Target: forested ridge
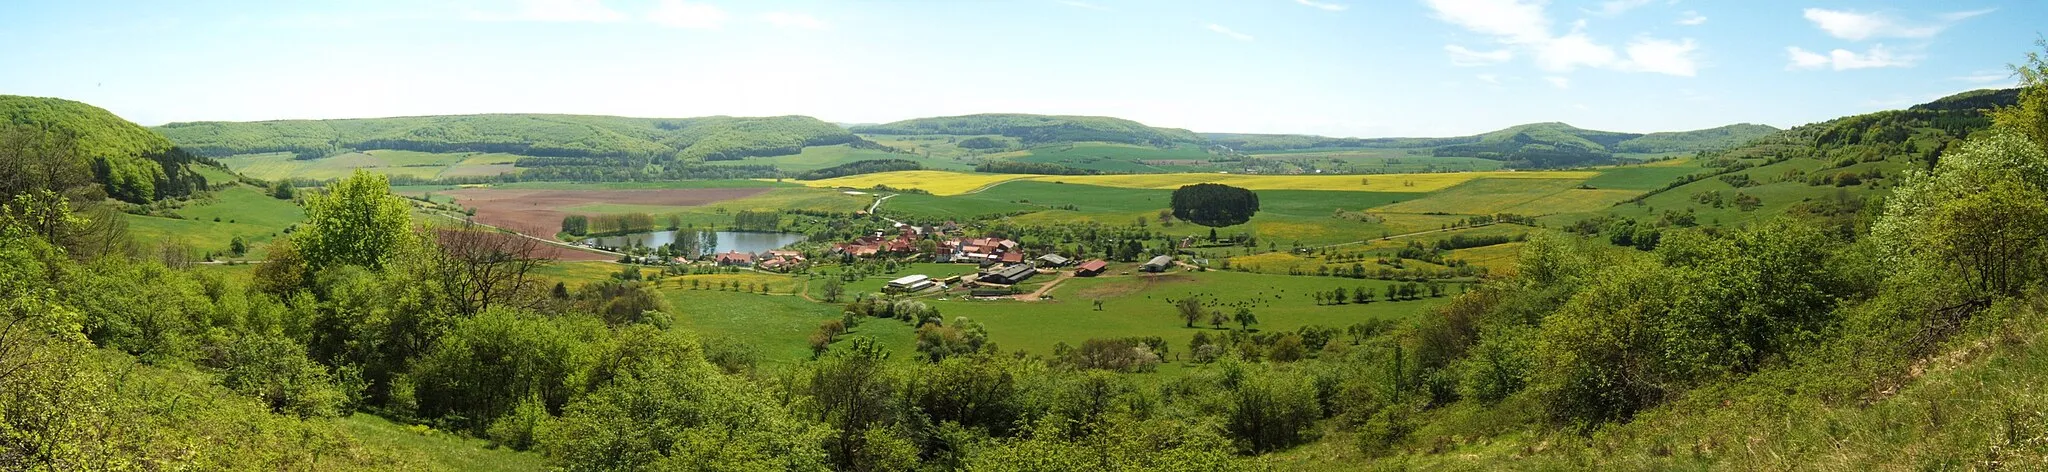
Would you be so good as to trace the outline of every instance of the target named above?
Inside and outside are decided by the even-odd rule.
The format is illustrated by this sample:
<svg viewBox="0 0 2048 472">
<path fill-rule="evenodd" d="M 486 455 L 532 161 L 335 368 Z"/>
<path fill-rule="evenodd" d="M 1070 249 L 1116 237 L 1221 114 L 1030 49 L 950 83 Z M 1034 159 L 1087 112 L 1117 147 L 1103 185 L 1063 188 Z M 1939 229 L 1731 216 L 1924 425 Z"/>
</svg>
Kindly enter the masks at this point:
<svg viewBox="0 0 2048 472">
<path fill-rule="evenodd" d="M 886 135 L 999 135 L 1017 139 L 1028 145 L 1093 141 L 1162 146 L 1183 143 L 1202 143 L 1202 137 L 1186 130 L 1150 127 L 1134 121 L 1108 117 L 1011 114 L 979 114 L 951 117 L 920 118 L 883 124 L 856 126 L 850 129 L 856 133 Z"/>
<path fill-rule="evenodd" d="M 206 180 L 189 169 L 200 161 L 161 136 L 92 105 L 64 99 L 0 95 L 0 153 L 43 156 L 46 161 L 7 160 L 0 169 L 0 191 L 16 192 L 40 185 L 34 181 L 51 179 L 50 174 L 82 170 L 89 171 L 104 195 L 132 203 L 147 203 L 158 199 L 183 197 L 206 189 Z"/>
<path fill-rule="evenodd" d="M 347 149 L 389 149 L 431 152 L 500 152 L 538 157 L 577 158 L 629 158 L 671 160 L 734 160 L 748 157 L 795 154 L 805 146 L 853 143 L 860 139 L 835 125 L 804 116 L 761 117 L 641 118 L 578 115 L 488 114 L 357 119 L 173 123 L 154 128 L 173 142 L 200 155 L 216 157 L 248 153 L 291 152 L 304 159 L 326 157 Z"/>
</svg>

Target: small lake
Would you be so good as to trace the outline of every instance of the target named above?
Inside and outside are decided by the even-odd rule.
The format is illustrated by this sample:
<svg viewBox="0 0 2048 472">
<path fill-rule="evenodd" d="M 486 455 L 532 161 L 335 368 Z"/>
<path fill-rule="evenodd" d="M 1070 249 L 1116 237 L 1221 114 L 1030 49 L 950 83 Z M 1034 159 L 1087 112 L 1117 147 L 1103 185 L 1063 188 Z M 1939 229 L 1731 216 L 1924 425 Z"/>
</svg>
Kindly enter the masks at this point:
<svg viewBox="0 0 2048 472">
<path fill-rule="evenodd" d="M 713 231 L 711 232 L 699 232 L 703 241 L 717 241 L 715 246 L 705 248 L 704 253 L 735 251 L 753 253 L 782 248 L 806 240 L 806 235 L 795 233 Z M 636 245 L 642 247 L 655 247 L 672 243 L 678 231 L 661 231 L 588 239 L 584 241 L 604 247 L 624 247 L 630 245 Z"/>
</svg>

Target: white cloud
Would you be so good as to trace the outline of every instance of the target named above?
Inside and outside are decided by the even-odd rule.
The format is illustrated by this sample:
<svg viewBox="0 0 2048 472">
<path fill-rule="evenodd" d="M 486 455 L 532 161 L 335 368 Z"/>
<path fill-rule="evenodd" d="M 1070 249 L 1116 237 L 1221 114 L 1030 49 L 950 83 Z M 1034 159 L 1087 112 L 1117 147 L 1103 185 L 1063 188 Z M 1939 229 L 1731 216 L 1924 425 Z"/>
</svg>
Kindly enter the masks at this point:
<svg viewBox="0 0 2048 472">
<path fill-rule="evenodd" d="M 1342 4 L 1317 2 L 1312 0 L 1295 0 L 1297 4 L 1333 12 L 1346 10 L 1350 7 Z"/>
<path fill-rule="evenodd" d="M 1492 84 L 1500 84 L 1500 80 L 1499 77 L 1493 74 L 1476 74 L 1474 77 L 1480 81 Z"/>
<path fill-rule="evenodd" d="M 1640 38 L 1630 42 L 1625 49 L 1631 70 L 1689 77 L 1696 75 L 1697 63 L 1691 54 L 1698 48 L 1693 40 L 1672 41 L 1646 38 Z"/>
<path fill-rule="evenodd" d="M 627 19 L 626 15 L 605 5 L 599 0 L 523 0 L 518 3 L 518 8 L 509 14 L 501 13 L 471 13 L 468 17 L 475 20 L 492 21 L 580 22 L 615 22 Z"/>
<path fill-rule="evenodd" d="M 1584 32 L 1585 20 L 1575 21 L 1569 31 L 1560 35 L 1554 34 L 1542 0 L 1426 0 L 1436 18 L 1479 34 L 1490 36 L 1511 51 L 1526 51 L 1540 68 L 1553 72 L 1569 72 L 1582 67 L 1688 76 L 1695 75 L 1697 67 L 1691 55 L 1698 46 L 1690 39 L 1675 41 L 1642 37 L 1630 43 L 1626 58 L 1612 46 L 1598 42 Z M 1480 60 L 1504 56 L 1496 52 L 1489 56 L 1478 56 L 1476 51 L 1461 47 L 1446 47 L 1456 65 L 1481 65 Z M 1639 2 L 1623 1 L 1612 7 L 1624 10 L 1638 6 Z"/>
<path fill-rule="evenodd" d="M 1568 89 L 1570 85 L 1569 78 L 1558 76 L 1548 76 L 1543 78 L 1550 83 L 1550 84 L 1559 89 Z"/>
<path fill-rule="evenodd" d="M 1521 0 L 1428 0 L 1428 5 L 1434 10 L 1436 18 L 1481 34 L 1500 37 L 1503 42 L 1511 44 L 1537 43 L 1549 38 L 1549 20 L 1544 16 L 1542 3 L 1536 2 L 1525 2 Z"/>
<path fill-rule="evenodd" d="M 1074 0 L 1058 0 L 1058 3 L 1069 6 L 1086 9 L 1100 11 L 1110 11 L 1110 8 L 1100 5 Z"/>
<path fill-rule="evenodd" d="M 1992 70 L 1985 70 L 1971 73 L 1970 75 L 1952 77 L 1948 80 L 1960 81 L 1979 84 L 1983 84 L 2013 80 L 2014 76 L 2010 71 Z"/>
<path fill-rule="evenodd" d="M 1676 24 L 1687 26 L 1697 26 L 1707 22 L 1708 18 L 1695 11 L 1689 10 L 1682 13 L 1682 17 L 1676 21 Z"/>
<path fill-rule="evenodd" d="M 720 29 L 730 18 L 730 14 L 718 6 L 710 4 L 689 2 L 681 0 L 664 0 L 647 15 L 648 21 L 665 26 L 689 29 Z"/>
<path fill-rule="evenodd" d="M 764 20 L 775 26 L 783 28 L 817 30 L 827 29 L 830 25 L 826 22 L 808 14 L 788 12 L 771 12 L 761 16 Z"/>
<path fill-rule="evenodd" d="M 1833 10 L 1821 8 L 1808 8 L 1803 11 L 1803 16 L 1817 27 L 1834 37 L 1852 41 L 1859 41 L 1876 38 L 1899 38 L 1922 39 L 1933 37 L 1960 21 L 1995 11 L 1991 9 L 1953 12 L 1940 15 L 1933 22 L 1908 22 L 1883 13 L 1866 13 L 1847 10 Z"/>
<path fill-rule="evenodd" d="M 1248 34 L 1237 32 L 1219 24 L 1211 23 L 1206 25 L 1206 29 L 1227 36 L 1240 41 L 1252 41 L 1256 38 Z"/>
<path fill-rule="evenodd" d="M 1600 8 L 1593 10 L 1584 10 L 1589 13 L 1597 16 L 1610 17 L 1618 16 L 1628 11 L 1651 3 L 1651 0 L 1611 0 L 1600 3 Z"/>
<path fill-rule="evenodd" d="M 1582 66 L 1591 67 L 1603 67 L 1616 65 L 1616 54 L 1613 48 L 1598 44 L 1582 33 L 1575 32 L 1551 39 L 1537 46 L 1536 56 L 1538 65 L 1547 70 L 1562 72 L 1568 72 Z"/>
<path fill-rule="evenodd" d="M 1881 44 L 1873 46 L 1865 52 L 1860 53 L 1843 49 L 1835 49 L 1824 54 L 1809 51 L 1795 46 L 1787 49 L 1790 60 L 1787 69 L 1815 69 L 1830 68 L 1837 71 L 1871 68 L 1910 67 L 1916 63 L 1919 57 L 1897 55 Z"/>
<path fill-rule="evenodd" d="M 1453 65 L 1464 67 L 1484 66 L 1508 61 L 1514 57 L 1511 49 L 1501 49 L 1489 51 L 1477 51 L 1457 45 L 1447 45 L 1443 48 L 1451 54 Z"/>
</svg>

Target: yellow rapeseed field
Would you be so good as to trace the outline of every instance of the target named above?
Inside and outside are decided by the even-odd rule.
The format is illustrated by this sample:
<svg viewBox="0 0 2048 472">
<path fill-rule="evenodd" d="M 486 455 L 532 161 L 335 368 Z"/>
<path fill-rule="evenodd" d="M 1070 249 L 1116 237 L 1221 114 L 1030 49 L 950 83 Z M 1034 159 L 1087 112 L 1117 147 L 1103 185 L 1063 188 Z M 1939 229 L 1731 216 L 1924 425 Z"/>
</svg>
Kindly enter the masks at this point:
<svg viewBox="0 0 2048 472">
<path fill-rule="evenodd" d="M 1011 174 L 985 174 L 943 171 L 915 170 L 856 175 L 820 180 L 801 182 L 807 186 L 831 188 L 842 187 L 865 189 L 880 185 L 901 189 L 917 188 L 938 195 L 956 195 L 983 188 L 992 184 L 1033 177 L 1029 175 Z"/>
<path fill-rule="evenodd" d="M 1316 190 L 1426 193 L 1440 190 L 1476 179 L 1587 179 L 1598 174 L 1590 171 L 1501 171 L 1445 173 L 1355 175 L 1262 175 L 1194 173 L 1070 176 L 991 174 L 920 170 L 868 174 L 805 182 L 808 186 L 866 188 L 881 185 L 897 188 L 917 188 L 939 195 L 956 195 L 988 187 L 993 184 L 1015 180 L 1056 181 L 1077 184 L 1124 188 L 1167 189 L 1198 183 L 1219 183 L 1255 190 Z"/>
</svg>

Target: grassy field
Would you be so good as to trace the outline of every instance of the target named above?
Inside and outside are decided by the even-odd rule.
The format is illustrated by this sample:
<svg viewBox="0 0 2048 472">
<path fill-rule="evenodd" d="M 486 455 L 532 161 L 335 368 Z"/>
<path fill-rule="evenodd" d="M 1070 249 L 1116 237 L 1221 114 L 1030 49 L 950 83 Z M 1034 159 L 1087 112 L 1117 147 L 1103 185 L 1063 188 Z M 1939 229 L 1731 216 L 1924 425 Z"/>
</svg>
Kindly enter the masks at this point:
<svg viewBox="0 0 2048 472">
<path fill-rule="evenodd" d="M 1216 156 L 1195 145 L 1182 145 L 1170 148 L 1114 143 L 1085 142 L 1041 147 L 1006 153 L 990 154 L 988 159 L 1007 159 L 1025 162 L 1057 164 L 1076 168 L 1112 172 L 1144 173 L 1196 171 L 1215 167 L 1208 162 Z"/>
<path fill-rule="evenodd" d="M 458 436 L 447 432 L 399 424 L 378 416 L 362 413 L 358 413 L 339 420 L 350 436 L 359 441 L 366 447 L 415 457 L 436 470 L 448 470 L 505 472 L 546 470 L 542 458 L 536 454 L 490 447 L 489 441 Z"/>
<path fill-rule="evenodd" d="M 233 238 L 240 237 L 252 248 L 246 259 L 261 259 L 265 252 L 264 245 L 282 234 L 285 228 L 304 219 L 304 210 L 291 201 L 273 198 L 262 191 L 246 185 L 237 184 L 215 193 L 211 199 L 197 201 L 174 211 L 181 219 L 125 214 L 131 237 L 144 244 L 157 244 L 167 240 L 189 244 L 196 252 L 221 254 L 217 258 L 226 259 Z"/>
<path fill-rule="evenodd" d="M 1465 157 L 1442 157 L 1410 154 L 1408 149 L 1360 149 L 1352 150 L 1292 152 L 1253 155 L 1261 159 L 1288 161 L 1307 167 L 1342 173 L 1363 173 L 1368 174 L 1488 171 L 1500 170 L 1503 166 L 1502 161 Z"/>
<path fill-rule="evenodd" d="M 769 157 L 760 157 L 726 161 L 710 161 L 714 165 L 750 165 L 771 164 L 784 171 L 800 172 L 830 167 L 858 161 L 888 159 L 897 159 L 915 161 L 931 169 L 970 171 L 974 166 L 956 159 L 940 157 L 928 158 L 921 155 L 903 154 L 871 149 L 857 149 L 844 145 L 806 147 L 799 154 Z"/>
<path fill-rule="evenodd" d="M 1048 355 L 1056 342 L 1076 346 L 1087 339 L 1134 336 L 1160 336 L 1172 343 L 1172 352 L 1181 354 L 1194 332 L 1209 328 L 1205 323 L 1194 329 L 1185 328 L 1169 301 L 1198 295 L 1217 304 L 1216 308 L 1232 314 L 1239 304 L 1249 308 L 1259 317 L 1261 330 L 1292 330 L 1309 324 L 1340 328 L 1374 318 L 1408 317 L 1441 303 L 1441 299 L 1349 305 L 1316 306 L 1308 292 L 1343 288 L 1350 290 L 1361 287 L 1382 291 L 1387 282 L 1320 277 L 1295 277 L 1215 271 L 1210 272 L 1066 279 L 1049 294 L 1052 300 L 1034 302 L 954 300 L 930 302 L 949 318 L 964 315 L 988 327 L 990 339 L 1007 351 L 1019 350 Z M 1104 310 L 1094 311 L 1092 300 L 1104 300 Z"/>
<path fill-rule="evenodd" d="M 511 165 L 519 156 L 500 153 L 434 153 L 393 150 L 371 150 L 360 152 L 352 152 L 315 160 L 299 160 L 289 153 L 242 154 L 217 159 L 237 173 L 262 180 L 277 180 L 290 178 L 324 180 L 345 177 L 358 168 L 388 175 L 403 175 L 424 178 L 434 178 L 448 176 L 485 176 L 517 171 Z"/>
</svg>

